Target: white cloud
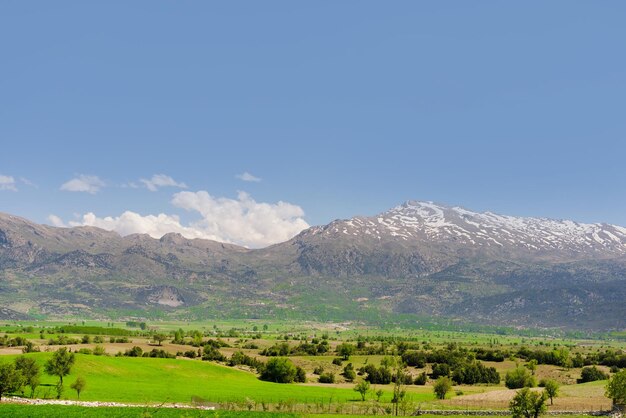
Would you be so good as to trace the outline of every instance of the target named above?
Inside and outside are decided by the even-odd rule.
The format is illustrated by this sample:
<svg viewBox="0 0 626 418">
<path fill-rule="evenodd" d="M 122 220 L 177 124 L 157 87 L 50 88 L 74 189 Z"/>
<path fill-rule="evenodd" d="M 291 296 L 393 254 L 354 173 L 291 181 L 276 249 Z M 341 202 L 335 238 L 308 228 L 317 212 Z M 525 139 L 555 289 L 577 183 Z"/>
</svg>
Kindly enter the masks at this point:
<svg viewBox="0 0 626 418">
<path fill-rule="evenodd" d="M 172 200 L 173 205 L 186 210 L 198 212 L 202 219 L 190 224 L 194 228 L 208 235 L 222 238 L 224 240 L 251 247 L 260 247 L 288 240 L 309 226 L 303 218 L 304 212 L 301 207 L 285 202 L 280 201 L 274 204 L 257 202 L 244 192 L 239 192 L 237 199 L 221 198 L 215 198 L 205 191 L 197 192 L 180 192 L 175 194 Z"/>
<path fill-rule="evenodd" d="M 238 175 L 235 177 L 243 181 L 250 182 L 260 182 L 261 180 L 261 178 L 259 178 L 253 175 L 248 172 L 244 172 L 244 173 Z"/>
<path fill-rule="evenodd" d="M 57 227 L 65 227 L 67 226 L 60 217 L 57 216 L 53 214 L 50 214 L 47 218 L 51 225 Z"/>
<path fill-rule="evenodd" d="M 86 192 L 91 194 L 95 194 L 106 184 L 99 177 L 90 175 L 80 175 L 68 181 L 61 186 L 60 190 L 74 192 Z"/>
<path fill-rule="evenodd" d="M 14 178 L 12 176 L 0 175 L 0 190 L 2 190 L 17 191 L 16 182 Z"/>
<path fill-rule="evenodd" d="M 214 197 L 205 191 L 193 192 L 183 192 L 175 193 L 171 203 L 179 208 L 198 213 L 201 218 L 186 225 L 182 224 L 178 216 L 165 214 L 151 215 L 144 216 L 128 210 L 119 216 L 100 218 L 91 212 L 83 215 L 79 221 L 68 222 L 70 226 L 88 225 L 115 231 L 123 235 L 143 232 L 157 239 L 170 232 L 176 232 L 188 238 L 200 238 L 232 243 L 249 247 L 261 247 L 285 241 L 291 238 L 309 226 L 303 218 L 305 212 L 298 206 L 285 202 L 269 203 L 257 202 L 246 193 L 240 191 L 236 199 Z"/>
<path fill-rule="evenodd" d="M 151 179 L 140 179 L 147 189 L 154 192 L 158 190 L 159 187 L 176 187 L 186 189 L 187 185 L 182 182 L 176 182 L 172 177 L 162 174 L 154 174 Z"/>
</svg>

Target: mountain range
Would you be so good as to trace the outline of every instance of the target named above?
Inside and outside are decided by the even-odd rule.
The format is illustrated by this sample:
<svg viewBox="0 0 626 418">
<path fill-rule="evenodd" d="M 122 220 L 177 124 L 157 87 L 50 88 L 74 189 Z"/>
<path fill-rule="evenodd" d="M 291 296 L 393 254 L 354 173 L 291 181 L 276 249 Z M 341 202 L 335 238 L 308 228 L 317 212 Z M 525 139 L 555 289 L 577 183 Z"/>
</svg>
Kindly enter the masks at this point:
<svg viewBox="0 0 626 418">
<path fill-rule="evenodd" d="M 34 223 L 16 216 L 0 214 L 0 318 L 11 318 L 76 316 L 83 317 L 167 317 L 192 320 L 220 317 L 273 318 L 299 318 L 326 320 L 375 320 L 383 318 L 409 318 L 438 317 L 481 324 L 603 330 L 626 329 L 626 228 L 608 224 L 588 224 L 565 220 L 513 217 L 420 201 L 410 201 L 373 217 L 357 217 L 307 229 L 288 241 L 261 249 L 252 249 L 200 239 L 187 239 L 178 234 L 167 234 L 159 239 L 137 234 L 125 236 L 93 227 L 58 228 Z"/>
</svg>

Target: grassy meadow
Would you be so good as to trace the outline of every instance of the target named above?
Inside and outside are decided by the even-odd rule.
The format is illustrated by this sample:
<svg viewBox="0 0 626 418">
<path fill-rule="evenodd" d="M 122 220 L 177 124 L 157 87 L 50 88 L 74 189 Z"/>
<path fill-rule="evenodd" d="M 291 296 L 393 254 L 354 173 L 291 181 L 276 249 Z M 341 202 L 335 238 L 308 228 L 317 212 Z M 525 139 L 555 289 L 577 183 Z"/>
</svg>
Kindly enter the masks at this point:
<svg viewBox="0 0 626 418">
<path fill-rule="evenodd" d="M 381 329 L 345 323 L 301 323 L 235 320 L 211 323 L 151 322 L 144 331 L 121 322 L 78 321 L 34 322 L 13 322 L 0 324 L 0 336 L 7 340 L 19 337 L 27 339 L 41 351 L 25 354 L 43 365 L 60 346 L 50 342 L 62 337 L 79 341 L 65 346 L 74 352 L 102 347 L 107 355 L 76 354 L 76 362 L 65 382 L 62 399 L 77 400 L 77 394 L 69 387 L 80 375 L 88 382 L 80 397 L 80 401 L 99 401 L 138 404 L 139 408 L 107 409 L 107 416 L 151 416 L 144 405 L 203 402 L 225 410 L 287 412 L 307 415 L 318 412 L 341 414 L 390 414 L 393 384 L 372 385 L 364 403 L 353 387 L 365 376 L 357 376 L 355 382 L 346 381 L 341 375 L 344 364 L 352 363 L 356 370 L 369 364 L 377 366 L 396 353 L 396 343 L 405 342 L 423 350 L 436 350 L 451 346 L 516 352 L 521 346 L 536 350 L 568 349 L 570 353 L 588 355 L 610 349 L 625 349 L 626 342 L 612 338 L 572 338 L 559 335 L 503 335 L 484 332 L 474 333 L 445 330 Z M 225 342 L 219 351 L 227 358 L 240 351 L 263 362 L 269 359 L 261 351 L 278 343 L 287 343 L 293 347 L 304 341 L 328 340 L 329 352 L 318 355 L 292 354 L 287 358 L 306 372 L 306 383 L 277 384 L 260 380 L 257 373 L 246 366 L 231 367 L 221 362 L 185 358 L 180 353 L 199 349 L 191 346 L 192 334 L 185 336 L 186 344 L 175 343 L 171 340 L 176 329 L 188 333 L 195 329 L 206 338 Z M 506 358 L 502 361 L 483 361 L 485 366 L 495 368 L 502 378 L 501 384 L 455 385 L 444 400 L 437 400 L 433 392 L 433 379 L 425 385 L 406 385 L 405 415 L 418 407 L 425 409 L 506 409 L 515 391 L 504 387 L 504 374 L 525 363 L 517 358 Z M 576 411 L 605 410 L 611 406 L 604 394 L 605 381 L 576 384 L 581 372 L 580 368 L 539 364 L 534 372 L 536 380 L 553 379 L 561 383 L 560 395 L 549 409 Z M 0 416 L 58 416 L 62 406 L 0 405 Z M 385 347 L 385 354 L 355 353 L 341 365 L 332 363 L 339 357 L 335 350 L 340 343 L 356 344 L 357 339 L 367 341 L 367 346 L 373 348 Z M 146 352 L 156 348 L 178 356 L 174 359 L 115 356 L 135 346 Z M 55 386 L 58 378 L 43 373 L 35 398 L 56 399 Z M 159 416 L 214 416 L 213 412 L 163 409 L 157 410 Z M 0 346 L 0 363 L 12 361 L 21 354 L 23 346 Z M 83 416 L 98 416 L 92 409 L 75 406 L 65 410 L 64 416 L 71 417 L 84 411 Z M 328 384 L 317 383 L 319 376 L 315 369 L 336 375 L 336 382 Z M 430 364 L 421 369 L 410 367 L 406 371 L 415 378 L 419 373 L 432 371 Z M 152 336 L 156 333 L 166 334 L 166 340 L 159 347 Z M 104 341 L 96 345 L 93 340 L 97 334 Z M 91 334 L 89 343 L 81 341 L 85 334 Z M 110 340 L 123 335 L 128 341 Z M 598 366 L 605 372 L 609 373 L 608 367 Z M 25 389 L 23 396 L 28 396 L 31 390 Z M 59 327 L 65 327 L 73 332 L 65 332 Z"/>
</svg>

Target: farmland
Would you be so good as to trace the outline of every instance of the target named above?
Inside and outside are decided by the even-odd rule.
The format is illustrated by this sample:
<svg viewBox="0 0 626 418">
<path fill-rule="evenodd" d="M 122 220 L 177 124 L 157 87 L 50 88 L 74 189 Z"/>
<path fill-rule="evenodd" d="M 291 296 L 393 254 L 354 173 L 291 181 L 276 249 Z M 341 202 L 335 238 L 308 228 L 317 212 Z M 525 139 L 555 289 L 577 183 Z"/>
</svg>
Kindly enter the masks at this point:
<svg viewBox="0 0 626 418">
<path fill-rule="evenodd" d="M 605 380 L 579 384 L 582 366 L 571 361 L 598 359 L 603 352 L 622 353 L 625 343 L 617 339 L 574 339 L 567 336 L 498 334 L 416 329 L 379 330 L 350 324 L 229 321 L 210 323 L 149 322 L 142 330 L 135 323 L 86 321 L 10 322 L 2 325 L 0 332 L 4 346 L 0 348 L 0 364 L 13 362 L 18 356 L 27 356 L 43 366 L 59 348 L 65 347 L 75 353 L 75 363 L 67 377 L 61 399 L 78 400 L 77 393 L 70 388 L 79 376 L 87 382 L 79 401 L 101 401 L 132 404 L 142 408 L 163 404 L 210 405 L 225 411 L 246 411 L 307 414 L 393 414 L 394 383 L 373 383 L 363 398 L 354 390 L 355 384 L 368 378 L 367 367 L 387 365 L 392 371 L 400 368 L 408 353 L 445 353 L 473 357 L 496 353 L 502 357 L 480 361 L 485 367 L 494 369 L 501 377 L 500 383 L 455 384 L 444 399 L 437 399 L 433 391 L 435 363 L 430 362 L 401 368 L 411 381 L 401 386 L 404 394 L 401 414 L 409 414 L 416 409 L 431 410 L 505 409 L 516 391 L 505 388 L 504 376 L 516 368 L 528 366 L 530 361 L 522 356 L 546 353 L 567 353 L 568 361 L 562 364 L 537 364 L 532 371 L 535 382 L 552 379 L 560 384 L 559 395 L 549 409 L 574 412 L 608 410 L 612 403 L 604 396 Z M 286 357 L 295 367 L 303 369 L 304 383 L 277 383 L 260 380 L 258 370 L 246 364 L 232 364 L 236 355 L 243 355 L 264 365 L 270 358 Z M 33 396 L 40 399 L 55 399 L 57 378 L 42 372 L 41 383 Z M 43 406 L 6 405 L 1 408 L 14 408 L 27 414 Z M 188 410 L 181 416 L 212 416 L 211 413 Z M 609 375 L 617 369 L 598 363 L 597 368 Z M 412 382 L 423 373 L 430 376 L 423 385 Z M 351 379 L 344 371 L 349 362 L 356 373 Z M 11 395 L 28 397 L 31 391 L 25 388 Z M 333 382 L 320 384 L 321 375 L 333 376 Z M 347 345 L 352 351 L 342 359 L 342 346 Z M 51 411 L 66 407 L 69 415 L 74 407 L 48 406 Z M 149 356 L 127 356 L 134 349 Z M 155 352 L 172 358 L 155 358 L 148 355 Z M 210 358 L 208 343 L 217 347 Z M 278 357 L 271 355 L 274 350 L 284 350 Z M 159 410 L 159 416 L 169 416 Z"/>
</svg>

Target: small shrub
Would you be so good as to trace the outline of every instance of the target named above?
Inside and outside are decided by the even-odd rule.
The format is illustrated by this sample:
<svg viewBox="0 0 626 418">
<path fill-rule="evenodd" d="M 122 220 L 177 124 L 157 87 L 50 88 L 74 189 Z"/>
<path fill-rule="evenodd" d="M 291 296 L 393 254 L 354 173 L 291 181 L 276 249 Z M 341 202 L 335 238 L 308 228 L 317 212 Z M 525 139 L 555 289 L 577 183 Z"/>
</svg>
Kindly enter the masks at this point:
<svg viewBox="0 0 626 418">
<path fill-rule="evenodd" d="M 579 383 L 583 383 L 601 380 L 606 380 L 610 377 L 601 370 L 594 366 L 591 367 L 584 367 L 581 372 L 581 378 L 576 381 Z"/>
<path fill-rule="evenodd" d="M 417 376 L 414 381 L 415 386 L 416 385 L 420 385 L 422 386 L 426 384 L 428 379 L 426 372 L 423 372 Z"/>
<path fill-rule="evenodd" d="M 107 355 L 104 346 L 100 345 L 96 345 L 93 350 L 93 355 L 98 356 L 103 356 Z"/>
<path fill-rule="evenodd" d="M 320 384 L 321 383 L 330 384 L 335 383 L 335 377 L 334 373 L 327 372 L 329 373 L 323 373 L 320 375 L 318 380 Z"/>
</svg>

